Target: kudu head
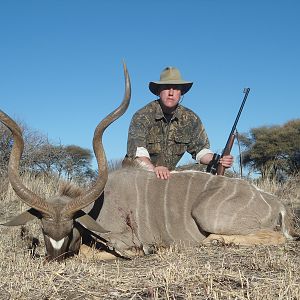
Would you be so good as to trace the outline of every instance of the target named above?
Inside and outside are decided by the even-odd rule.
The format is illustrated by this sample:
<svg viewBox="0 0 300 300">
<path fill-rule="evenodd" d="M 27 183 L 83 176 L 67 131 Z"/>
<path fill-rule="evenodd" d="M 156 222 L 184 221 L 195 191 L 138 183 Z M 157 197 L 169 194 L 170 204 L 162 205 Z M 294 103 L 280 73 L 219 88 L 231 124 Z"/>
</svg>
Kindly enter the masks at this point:
<svg viewBox="0 0 300 300">
<path fill-rule="evenodd" d="M 81 241 L 81 237 L 79 231 L 74 227 L 75 222 L 81 223 L 82 225 L 90 230 L 100 232 L 107 232 L 93 219 L 88 215 L 83 213 L 81 209 L 85 207 L 97 199 L 103 191 L 108 178 L 108 171 L 107 162 L 103 146 L 102 139 L 103 133 L 107 127 L 125 113 L 129 105 L 131 94 L 130 80 L 125 63 L 124 63 L 125 87 L 125 93 L 124 98 L 120 106 L 102 120 L 97 126 L 94 133 L 93 143 L 93 147 L 98 166 L 98 176 L 94 184 L 87 190 L 81 193 L 75 192 L 69 187 L 65 188 L 63 193 L 48 199 L 46 199 L 34 193 L 24 186 L 21 180 L 19 172 L 19 166 L 22 153 L 23 153 L 24 143 L 20 127 L 6 114 L 0 110 L 0 121 L 9 128 L 12 133 L 13 139 L 13 145 L 9 160 L 8 171 L 8 176 L 12 187 L 21 200 L 31 207 L 29 210 L 22 213 L 9 222 L 1 225 L 10 226 L 14 226 L 21 225 L 37 217 L 41 220 L 47 255 L 48 259 L 55 259 L 59 260 L 78 252 Z"/>
</svg>

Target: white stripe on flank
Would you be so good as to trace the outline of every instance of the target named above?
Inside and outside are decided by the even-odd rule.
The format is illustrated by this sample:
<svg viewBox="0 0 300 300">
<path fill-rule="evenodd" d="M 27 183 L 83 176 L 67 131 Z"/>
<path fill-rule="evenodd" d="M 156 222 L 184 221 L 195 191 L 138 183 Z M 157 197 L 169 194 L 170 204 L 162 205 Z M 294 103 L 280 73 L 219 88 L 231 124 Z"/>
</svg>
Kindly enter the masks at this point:
<svg viewBox="0 0 300 300">
<path fill-rule="evenodd" d="M 215 175 L 209 174 L 211 175 L 205 184 L 202 188 L 202 192 L 206 191 L 207 187 L 214 178 Z M 210 203 L 211 198 L 214 197 L 215 194 L 212 195 L 206 199 L 206 205 L 204 206 L 204 210 L 207 211 L 208 207 L 208 206 Z"/>
<path fill-rule="evenodd" d="M 268 207 L 268 214 L 264 216 L 261 220 L 261 222 L 264 222 L 269 219 L 272 213 L 272 208 L 270 204 L 266 201 L 262 193 L 260 193 L 260 195 L 261 199 L 265 202 Z"/>
<path fill-rule="evenodd" d="M 170 231 L 168 219 L 168 211 L 169 211 L 167 203 L 168 197 L 168 192 L 169 180 L 166 180 L 166 182 L 164 194 L 164 207 L 165 225 L 167 232 L 167 233 L 170 237 L 172 240 L 176 240 L 175 239 L 172 235 Z"/>
<path fill-rule="evenodd" d="M 189 220 L 190 220 L 191 212 L 187 212 L 187 208 L 190 198 L 190 194 L 192 181 L 194 177 L 194 174 L 192 174 L 190 178 L 187 186 L 186 195 L 184 203 L 183 212 L 183 216 L 184 228 L 189 234 L 191 236 L 193 240 L 198 241 L 197 237 L 193 235 L 193 233 L 190 229 L 190 224 L 187 225 L 187 216 L 189 216 Z"/>
<path fill-rule="evenodd" d="M 221 193 L 221 198 L 219 199 L 224 199 L 217 205 L 216 210 L 216 216 L 214 222 L 213 228 L 215 233 L 219 233 L 219 231 L 217 229 L 220 223 L 220 219 L 223 217 L 219 218 L 220 214 L 221 214 L 222 217 L 223 211 L 221 209 L 223 204 L 225 203 L 236 194 L 236 184 L 235 186 L 232 193 L 226 197 L 223 198 L 223 193 L 224 189 L 226 191 L 227 186 L 226 185 L 226 181 L 224 180 L 221 188 L 212 195 L 214 196 L 219 193 L 220 195 Z M 215 199 L 214 197 L 213 199 Z M 224 193 L 225 195 L 225 192 Z"/>
<path fill-rule="evenodd" d="M 230 228 L 234 228 L 235 225 L 233 224 L 239 220 L 239 218 L 241 222 L 244 222 L 244 219 L 240 219 L 242 214 L 242 211 L 246 211 L 246 216 L 249 222 L 250 220 L 250 214 L 247 213 L 247 209 L 249 208 L 253 201 L 255 201 L 257 193 L 253 190 L 253 186 L 252 185 L 248 185 L 247 188 L 248 190 L 251 194 L 251 196 L 244 206 L 240 207 L 240 209 L 233 210 L 233 213 L 229 223 L 230 224 L 229 226 Z M 243 186 L 239 186 L 239 182 L 237 181 L 235 184 L 235 192 L 236 190 L 238 195 L 238 189 L 242 189 L 247 186 Z"/>
<path fill-rule="evenodd" d="M 50 237 L 49 238 L 50 242 L 54 249 L 59 250 L 62 246 L 64 242 L 65 238 L 62 239 L 58 241 L 55 240 Z"/>
<path fill-rule="evenodd" d="M 151 201 L 149 201 L 148 196 L 149 194 L 148 189 L 150 182 L 152 176 L 149 176 L 148 174 L 145 187 L 144 199 L 145 215 L 145 227 L 149 228 L 151 233 L 151 228 L 152 228 L 150 220 L 149 207 L 149 203 L 151 203 Z"/>
</svg>

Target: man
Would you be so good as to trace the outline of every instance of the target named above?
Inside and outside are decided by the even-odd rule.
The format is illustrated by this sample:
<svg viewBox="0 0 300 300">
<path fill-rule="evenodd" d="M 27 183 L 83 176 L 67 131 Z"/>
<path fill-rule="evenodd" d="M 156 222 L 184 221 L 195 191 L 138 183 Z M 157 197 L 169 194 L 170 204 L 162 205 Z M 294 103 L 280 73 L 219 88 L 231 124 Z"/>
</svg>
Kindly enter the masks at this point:
<svg viewBox="0 0 300 300">
<path fill-rule="evenodd" d="M 162 72 L 160 76 L 160 81 L 149 83 L 149 88 L 151 92 L 160 98 L 153 101 L 135 113 L 131 121 L 128 134 L 127 155 L 127 159 L 134 160 L 148 169 L 155 172 L 157 177 L 163 179 L 168 179 L 170 176 L 170 171 L 175 169 L 177 163 L 186 151 L 191 154 L 193 158 L 203 164 L 209 164 L 213 157 L 213 153 L 209 148 L 209 143 L 207 135 L 200 119 L 194 112 L 180 104 L 181 96 L 187 93 L 191 88 L 193 83 L 182 79 L 179 70 L 174 67 L 167 67 Z M 226 168 L 231 167 L 233 162 L 233 157 L 230 155 L 221 158 L 220 163 Z"/>
</svg>

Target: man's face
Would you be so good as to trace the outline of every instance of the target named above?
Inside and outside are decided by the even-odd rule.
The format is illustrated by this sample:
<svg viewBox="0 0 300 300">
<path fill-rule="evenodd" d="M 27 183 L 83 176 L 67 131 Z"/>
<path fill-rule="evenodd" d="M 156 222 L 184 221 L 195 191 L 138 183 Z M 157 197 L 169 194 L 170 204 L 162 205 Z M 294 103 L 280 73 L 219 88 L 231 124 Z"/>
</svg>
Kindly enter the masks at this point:
<svg viewBox="0 0 300 300">
<path fill-rule="evenodd" d="M 164 86 L 166 87 L 162 87 L 162 89 L 159 95 L 160 95 L 161 104 L 167 109 L 175 109 L 177 105 L 180 100 L 181 95 L 181 91 L 179 87 L 173 86 Z"/>
</svg>

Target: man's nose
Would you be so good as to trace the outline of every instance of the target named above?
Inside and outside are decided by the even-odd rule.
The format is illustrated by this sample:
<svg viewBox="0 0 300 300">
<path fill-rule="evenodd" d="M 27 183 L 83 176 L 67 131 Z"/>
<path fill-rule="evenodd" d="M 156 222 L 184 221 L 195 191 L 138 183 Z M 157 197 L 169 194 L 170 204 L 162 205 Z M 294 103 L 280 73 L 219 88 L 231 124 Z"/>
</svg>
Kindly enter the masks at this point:
<svg viewBox="0 0 300 300">
<path fill-rule="evenodd" d="M 174 91 L 173 87 L 172 89 L 171 87 L 169 90 L 169 95 L 173 95 Z"/>
</svg>

